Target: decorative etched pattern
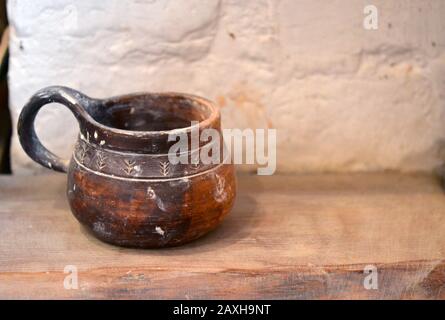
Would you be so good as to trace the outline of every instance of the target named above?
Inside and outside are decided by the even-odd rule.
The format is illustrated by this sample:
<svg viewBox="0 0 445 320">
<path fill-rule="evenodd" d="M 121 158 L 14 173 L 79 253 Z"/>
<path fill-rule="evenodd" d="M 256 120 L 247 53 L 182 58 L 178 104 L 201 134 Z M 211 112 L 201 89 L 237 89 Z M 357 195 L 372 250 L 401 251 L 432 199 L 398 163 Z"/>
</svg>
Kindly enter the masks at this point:
<svg viewBox="0 0 445 320">
<path fill-rule="evenodd" d="M 82 165 L 83 164 L 84 164 L 87 153 L 86 146 L 83 144 L 82 143 L 79 147 L 78 155 L 78 159 Z"/>
<path fill-rule="evenodd" d="M 124 172 L 130 175 L 134 174 L 135 170 L 136 161 L 131 159 L 132 160 L 126 159 L 124 161 L 125 165 L 124 169 L 123 167 Z"/>
<path fill-rule="evenodd" d="M 161 161 L 160 164 L 160 172 L 162 176 L 168 176 L 170 172 L 170 163 L 166 161 L 164 162 Z"/>
<path fill-rule="evenodd" d="M 181 177 L 202 172 L 210 169 L 216 166 L 216 164 L 192 163 L 181 163 L 173 164 L 169 161 L 168 154 L 126 154 L 122 152 L 114 151 L 104 147 L 97 143 L 91 143 L 81 138 L 77 141 L 73 155 L 76 161 L 87 168 L 118 177 L 127 177 L 136 179 L 141 178 L 169 178 Z M 189 155 L 190 160 L 193 155 Z"/>
<path fill-rule="evenodd" d="M 107 164 L 106 163 L 107 157 L 101 152 L 97 152 L 96 159 L 96 163 L 99 170 L 101 170 L 105 168 Z"/>
</svg>

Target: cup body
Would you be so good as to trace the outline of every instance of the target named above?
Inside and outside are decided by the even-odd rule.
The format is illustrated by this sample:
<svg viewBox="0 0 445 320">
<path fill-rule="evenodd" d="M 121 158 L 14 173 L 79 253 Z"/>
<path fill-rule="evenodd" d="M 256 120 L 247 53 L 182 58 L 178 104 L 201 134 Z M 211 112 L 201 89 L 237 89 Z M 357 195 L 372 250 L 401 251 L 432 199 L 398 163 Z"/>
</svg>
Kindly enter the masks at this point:
<svg viewBox="0 0 445 320">
<path fill-rule="evenodd" d="M 103 174 L 80 163 L 77 158 L 73 156 L 68 173 L 67 197 L 74 216 L 98 238 L 109 243 L 125 246 L 150 248 L 179 245 L 200 237 L 216 227 L 229 212 L 235 199 L 236 185 L 234 170 L 233 166 L 224 164 L 203 172 L 186 176 L 168 179 L 147 178 L 143 179 L 135 179 L 128 177 L 120 177 Z M 96 155 L 91 155 L 94 162 Z"/>
</svg>

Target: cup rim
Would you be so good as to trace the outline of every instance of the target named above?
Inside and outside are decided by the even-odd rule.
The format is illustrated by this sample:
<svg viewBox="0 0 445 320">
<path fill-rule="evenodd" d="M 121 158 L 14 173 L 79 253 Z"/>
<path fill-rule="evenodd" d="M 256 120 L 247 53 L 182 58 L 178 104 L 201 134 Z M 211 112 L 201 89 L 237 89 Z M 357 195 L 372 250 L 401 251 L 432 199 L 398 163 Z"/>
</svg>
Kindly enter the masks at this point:
<svg viewBox="0 0 445 320">
<path fill-rule="evenodd" d="M 211 128 L 214 123 L 220 119 L 220 111 L 216 104 L 210 100 L 197 95 L 178 92 L 135 92 L 126 94 L 98 100 L 100 104 L 104 105 L 109 104 L 118 103 L 118 101 L 127 99 L 130 100 L 140 97 L 147 96 L 172 97 L 184 98 L 196 102 L 205 107 L 209 111 L 208 115 L 203 120 L 199 120 L 197 124 L 184 127 L 166 130 L 148 131 L 129 130 L 111 127 L 103 124 L 98 121 L 88 112 L 86 112 L 86 120 L 92 125 L 104 131 L 120 135 L 131 137 L 148 137 L 169 135 L 185 133 L 187 134 L 198 128 L 199 129 Z"/>
</svg>

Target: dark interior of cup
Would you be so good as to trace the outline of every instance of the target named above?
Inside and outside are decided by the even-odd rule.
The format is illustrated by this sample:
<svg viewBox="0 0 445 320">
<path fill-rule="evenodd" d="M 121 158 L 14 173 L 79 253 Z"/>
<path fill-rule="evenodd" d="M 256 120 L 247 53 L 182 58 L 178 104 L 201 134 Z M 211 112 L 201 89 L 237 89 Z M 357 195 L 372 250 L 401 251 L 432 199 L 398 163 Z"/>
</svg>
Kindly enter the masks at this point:
<svg viewBox="0 0 445 320">
<path fill-rule="evenodd" d="M 166 94 L 143 94 L 139 95 L 131 95 L 114 98 L 105 101 L 102 108 L 91 110 L 92 116 L 96 121 L 102 124 L 113 128 L 132 131 L 163 131 L 189 127 L 192 121 L 202 121 L 209 117 L 211 112 L 208 106 L 186 96 Z"/>
</svg>

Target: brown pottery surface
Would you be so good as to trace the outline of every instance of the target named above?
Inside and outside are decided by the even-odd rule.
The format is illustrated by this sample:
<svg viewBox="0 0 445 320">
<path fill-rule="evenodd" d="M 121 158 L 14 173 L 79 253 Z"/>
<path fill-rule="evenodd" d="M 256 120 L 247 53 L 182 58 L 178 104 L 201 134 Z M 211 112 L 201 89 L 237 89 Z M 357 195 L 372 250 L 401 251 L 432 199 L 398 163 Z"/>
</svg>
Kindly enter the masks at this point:
<svg viewBox="0 0 445 320">
<path fill-rule="evenodd" d="M 18 130 L 20 141 L 26 153 L 35 161 L 50 169 L 68 173 L 67 196 L 73 215 L 97 237 L 109 243 L 124 246 L 150 248 L 179 245 L 200 237 L 216 227 L 231 210 L 236 195 L 236 179 L 233 165 L 222 160 L 211 164 L 190 160 L 213 143 L 218 143 L 222 156 L 224 145 L 221 134 L 219 141 L 198 141 L 196 148 L 186 151 L 187 163 L 172 163 L 167 156 L 176 141 L 168 138 L 173 133 L 181 133 L 193 145 L 192 136 L 210 128 L 221 133 L 219 109 L 211 102 L 198 96 L 175 93 L 139 93 L 104 99 L 94 99 L 72 89 L 58 86 L 54 86 L 39 90 L 24 107 L 19 119 Z M 79 123 L 80 132 L 70 161 L 62 160 L 46 149 L 39 140 L 34 130 L 34 120 L 41 107 L 52 102 L 63 104 L 72 111 Z"/>
</svg>

